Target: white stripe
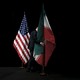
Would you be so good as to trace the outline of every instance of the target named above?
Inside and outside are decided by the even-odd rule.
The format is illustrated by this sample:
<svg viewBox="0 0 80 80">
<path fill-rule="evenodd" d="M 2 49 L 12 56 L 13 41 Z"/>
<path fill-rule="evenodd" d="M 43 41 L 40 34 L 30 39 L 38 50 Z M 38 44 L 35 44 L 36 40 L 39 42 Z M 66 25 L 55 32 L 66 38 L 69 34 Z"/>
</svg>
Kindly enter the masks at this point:
<svg viewBox="0 0 80 80">
<path fill-rule="evenodd" d="M 18 36 L 19 35 L 24 44 L 26 44 L 26 45 L 25 46 L 29 53 L 30 55 L 30 50 L 28 49 L 28 45 L 26 43 L 25 40 L 21 34 L 19 30 L 18 32 Z M 30 36 L 30 34 L 28 33 L 29 38 Z"/>
<path fill-rule="evenodd" d="M 52 32 L 52 30 L 49 23 L 47 16 L 45 14 L 44 19 L 44 25 L 45 27 L 50 29 Z"/>
<path fill-rule="evenodd" d="M 25 44 L 25 40 L 21 34 L 19 30 L 18 33 L 20 37 L 24 44 Z"/>
<path fill-rule="evenodd" d="M 29 48 L 28 51 L 31 56 Z"/>
<path fill-rule="evenodd" d="M 30 55 L 30 51 L 27 47 L 27 51 L 29 52 Z"/>
<path fill-rule="evenodd" d="M 25 45 L 26 45 L 26 48 L 29 46 L 25 44 L 27 43 L 26 42 L 24 38 L 19 31 L 18 36 L 19 34 L 20 38 L 24 45 Z"/>
<path fill-rule="evenodd" d="M 14 39 L 14 44 L 17 48 L 19 52 L 19 53 L 22 57 L 25 63 L 27 63 L 27 61 L 23 54 L 22 53 L 22 52 L 17 44 L 15 40 Z"/>
<path fill-rule="evenodd" d="M 25 35 L 25 38 L 26 38 L 28 44 L 29 44 L 30 34 L 28 33 L 27 36 Z M 28 45 L 26 45 L 26 49 L 27 49 L 27 51 L 29 52 L 30 55 L 30 50 L 28 49 Z M 27 38 L 28 35 L 28 38 Z M 29 38 L 29 39 L 28 39 Z"/>
<path fill-rule="evenodd" d="M 24 36 L 27 42 L 28 44 L 29 42 L 29 40 L 27 36 L 29 35 L 26 35 Z"/>
<path fill-rule="evenodd" d="M 18 39 L 18 35 L 16 38 L 20 46 L 24 52 L 28 59 L 29 59 L 28 53 L 26 51 L 19 38 Z"/>
<path fill-rule="evenodd" d="M 27 34 L 30 39 L 30 34 L 28 32 Z"/>
<path fill-rule="evenodd" d="M 34 57 L 36 61 L 38 60 L 40 55 L 35 55 L 35 57 Z"/>
<path fill-rule="evenodd" d="M 28 32 L 26 36 L 25 34 L 25 37 L 27 41 L 27 43 L 29 43 L 30 35 Z M 28 38 L 29 38 L 29 39 L 28 40 Z"/>
<path fill-rule="evenodd" d="M 35 55 L 35 50 L 33 53 L 33 57 L 34 57 L 36 61 L 38 60 L 40 55 Z"/>
<path fill-rule="evenodd" d="M 24 36 L 27 41 L 27 45 L 26 43 L 24 44 L 26 49 L 27 49 L 27 50 L 30 55 L 30 50 L 28 48 L 29 41 L 26 35 Z M 30 39 L 30 36 L 29 37 Z"/>
</svg>

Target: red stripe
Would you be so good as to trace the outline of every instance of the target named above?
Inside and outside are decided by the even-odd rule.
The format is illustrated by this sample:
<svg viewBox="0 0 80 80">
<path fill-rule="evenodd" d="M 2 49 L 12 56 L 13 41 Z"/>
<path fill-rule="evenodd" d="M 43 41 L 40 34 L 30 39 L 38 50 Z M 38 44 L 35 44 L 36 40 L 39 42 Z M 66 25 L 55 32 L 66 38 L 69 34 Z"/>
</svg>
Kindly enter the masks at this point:
<svg viewBox="0 0 80 80">
<path fill-rule="evenodd" d="M 43 54 L 40 54 L 37 60 L 38 63 L 43 66 Z"/>
<path fill-rule="evenodd" d="M 28 41 L 30 38 L 27 34 Z"/>
<path fill-rule="evenodd" d="M 30 55 L 26 47 L 27 44 L 27 47 L 29 43 L 27 41 L 25 37 L 24 36 L 25 42 L 26 43 L 28 43 L 24 46 L 30 58 Z"/>
<path fill-rule="evenodd" d="M 23 39 L 24 38 L 26 44 L 28 45 L 27 39 L 26 39 L 24 35 Z"/>
<path fill-rule="evenodd" d="M 48 41 L 54 44 L 55 42 L 55 38 L 53 32 L 49 29 L 51 28 L 48 28 L 44 27 L 44 38 Z"/>
<path fill-rule="evenodd" d="M 45 61 L 45 66 L 46 66 L 55 48 L 55 38 L 52 31 L 51 32 L 50 28 L 46 27 L 48 28 L 44 27 L 44 37 L 46 41 L 45 46 L 45 58 L 43 57 L 44 55 L 40 54 L 40 56 L 38 58 L 37 62 L 41 65 L 43 65 L 43 59 L 45 59 L 45 60 L 44 63 Z M 43 52 L 43 54 L 44 54 L 44 53 Z"/>
<path fill-rule="evenodd" d="M 27 61 L 28 61 L 28 59 L 25 54 L 20 45 L 18 41 L 15 39 L 16 42 L 23 54 Z"/>
<path fill-rule="evenodd" d="M 19 45 L 16 39 L 15 40 L 20 50 L 22 51 L 21 47 Z M 20 52 L 18 54 L 21 56 Z M 18 48 L 16 47 L 18 51 Z M 23 55 L 25 54 L 22 52 L 23 53 Z M 26 60 L 27 60 L 27 57 Z M 16 46 L 16 45 L 15 46 Z M 25 57 L 25 56 L 24 56 Z M 21 59 L 22 60 L 22 59 Z M 24 59 L 23 60 L 24 60 Z M 24 61 L 25 62 L 25 61 Z"/>
<path fill-rule="evenodd" d="M 19 34 L 18 35 L 18 36 L 20 40 L 26 51 L 29 57 L 30 57 L 30 55 L 26 47 L 26 44 L 28 46 L 26 43 L 26 39 L 25 41 L 25 45 L 23 42 Z M 24 38 L 23 35 L 22 37 Z"/>
<path fill-rule="evenodd" d="M 45 66 L 46 66 L 52 54 L 54 49 L 55 49 L 55 45 L 50 42 L 47 41 L 45 47 Z M 43 65 L 43 61 L 44 57 L 43 58 L 44 54 L 43 56 L 44 52 L 42 55 L 41 53 L 37 60 L 37 62 L 41 65 Z"/>
<path fill-rule="evenodd" d="M 55 45 L 50 42 L 47 41 L 45 47 L 45 66 L 46 66 L 52 54 L 54 49 L 55 49 Z"/>
<path fill-rule="evenodd" d="M 13 45 L 16 50 L 18 54 L 18 55 L 24 64 L 26 64 L 24 60 L 20 54 L 19 51 L 14 43 L 13 44 Z"/>
</svg>

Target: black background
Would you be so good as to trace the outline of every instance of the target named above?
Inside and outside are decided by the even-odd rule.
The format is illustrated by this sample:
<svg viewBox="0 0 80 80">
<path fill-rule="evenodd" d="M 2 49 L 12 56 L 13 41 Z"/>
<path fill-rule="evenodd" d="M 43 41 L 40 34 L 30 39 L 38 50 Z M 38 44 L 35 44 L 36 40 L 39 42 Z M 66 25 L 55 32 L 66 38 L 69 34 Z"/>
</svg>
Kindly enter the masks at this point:
<svg viewBox="0 0 80 80">
<path fill-rule="evenodd" d="M 51 57 L 49 61 L 47 66 L 49 70 L 58 71 L 65 73 L 67 73 L 65 72 L 71 73 L 79 71 L 79 60 L 78 56 L 79 55 L 75 56 L 75 51 L 73 48 L 72 50 L 70 45 L 73 45 L 70 42 L 71 37 L 73 36 L 71 31 L 73 31 L 74 32 L 72 28 L 70 27 L 73 26 L 68 24 L 71 23 L 71 16 L 70 18 L 71 13 L 70 13 L 72 9 L 70 10 L 69 4 L 66 5 L 66 2 L 58 2 L 47 0 L 43 1 L 39 0 L 21 0 L 23 1 L 15 0 L 11 1 L 4 1 L 0 3 L 1 4 L 0 9 L 0 66 L 6 67 L 9 66 L 21 66 L 21 61 L 17 54 L 17 53 L 13 46 L 13 42 L 17 33 L 18 30 L 20 26 L 21 21 L 23 17 L 24 11 L 25 11 L 27 19 L 29 29 L 29 33 L 30 32 L 35 29 L 38 25 L 40 15 L 42 7 L 43 2 L 46 13 L 47 16 L 52 29 L 56 39 L 56 48 Z M 69 36 L 72 35 L 69 39 L 68 35 Z M 73 38 L 72 40 L 74 40 Z"/>
</svg>

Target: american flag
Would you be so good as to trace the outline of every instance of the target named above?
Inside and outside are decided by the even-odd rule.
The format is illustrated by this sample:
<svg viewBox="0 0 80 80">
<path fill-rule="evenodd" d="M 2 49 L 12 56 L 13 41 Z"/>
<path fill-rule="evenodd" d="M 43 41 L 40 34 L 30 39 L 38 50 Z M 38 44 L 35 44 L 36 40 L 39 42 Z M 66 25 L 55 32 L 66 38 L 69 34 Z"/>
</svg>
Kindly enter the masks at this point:
<svg viewBox="0 0 80 80">
<path fill-rule="evenodd" d="M 24 12 L 24 16 L 21 23 L 20 28 L 18 31 L 18 32 L 15 39 L 14 40 L 13 45 L 16 50 L 18 54 L 18 55 L 24 64 L 26 64 L 30 58 L 30 52 L 28 48 L 29 41 L 30 37 L 30 35 L 28 31 L 28 28 L 27 21 L 25 13 Z"/>
</svg>

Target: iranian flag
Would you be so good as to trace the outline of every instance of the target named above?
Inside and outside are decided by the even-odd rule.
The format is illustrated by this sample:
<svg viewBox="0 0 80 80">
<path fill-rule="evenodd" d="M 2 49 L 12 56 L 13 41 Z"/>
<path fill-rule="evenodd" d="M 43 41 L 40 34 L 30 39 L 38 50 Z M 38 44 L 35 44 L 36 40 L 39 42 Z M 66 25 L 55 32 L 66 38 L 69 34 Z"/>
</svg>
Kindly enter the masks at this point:
<svg viewBox="0 0 80 80">
<path fill-rule="evenodd" d="M 49 23 L 48 19 L 44 10 L 44 8 L 43 8 L 41 13 L 38 27 L 37 38 L 38 41 L 43 42 L 46 44 L 43 46 L 39 44 L 35 44 L 34 51 L 34 57 L 38 64 L 42 65 L 43 67 L 43 65 L 46 66 L 55 48 L 55 38 L 52 30 Z"/>
</svg>

